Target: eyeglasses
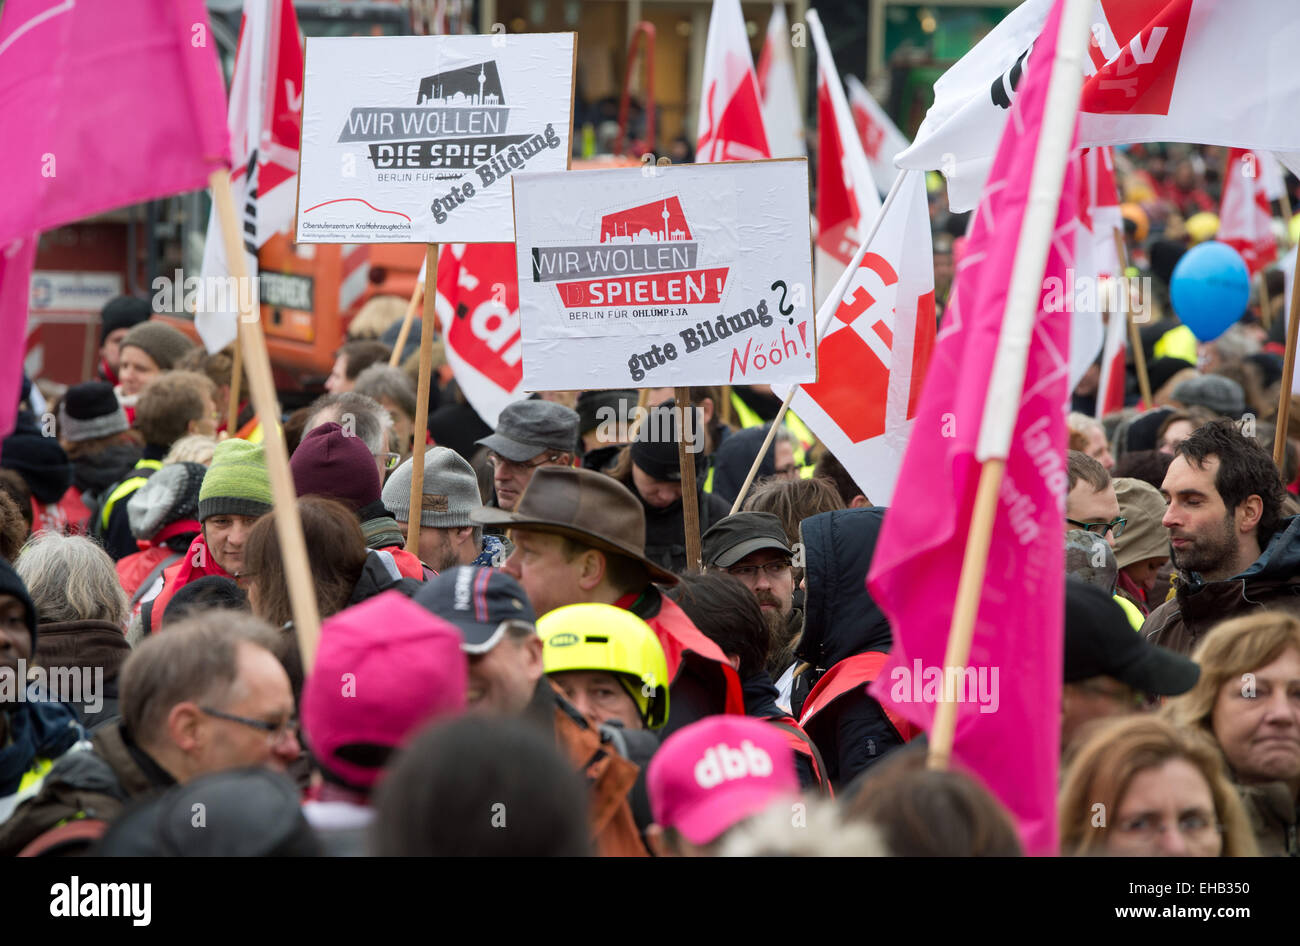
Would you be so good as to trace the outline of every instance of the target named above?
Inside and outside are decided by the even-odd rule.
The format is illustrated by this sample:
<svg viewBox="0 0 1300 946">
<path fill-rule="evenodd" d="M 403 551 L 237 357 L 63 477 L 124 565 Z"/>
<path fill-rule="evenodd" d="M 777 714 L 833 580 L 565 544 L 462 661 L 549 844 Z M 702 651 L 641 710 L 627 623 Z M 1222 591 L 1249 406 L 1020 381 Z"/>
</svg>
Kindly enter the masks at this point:
<svg viewBox="0 0 1300 946">
<path fill-rule="evenodd" d="M 507 470 L 511 469 L 528 470 L 535 469 L 543 465 L 556 462 L 562 458 L 565 454 L 554 454 L 540 458 L 534 461 L 520 462 L 509 460 L 495 453 L 489 453 L 487 457 L 488 463 L 495 469 L 502 469 Z"/>
<path fill-rule="evenodd" d="M 779 560 L 760 565 L 744 565 L 734 566 L 724 569 L 727 573 L 744 581 L 753 580 L 761 570 L 771 579 L 779 578 L 792 567 L 790 560 Z"/>
<path fill-rule="evenodd" d="M 1112 532 L 1117 539 L 1122 535 L 1127 522 L 1127 518 L 1122 517 L 1106 522 L 1083 522 L 1067 518 L 1068 523 L 1092 534 L 1103 536 L 1108 532 Z"/>
<path fill-rule="evenodd" d="M 400 454 L 388 452 L 386 453 L 375 454 L 375 459 L 383 461 L 385 470 L 392 470 L 400 463 L 401 459 Z"/>
<path fill-rule="evenodd" d="M 208 707 L 200 706 L 200 711 L 213 717 L 239 723 L 260 730 L 268 735 L 271 746 L 279 744 L 287 736 L 293 735 L 298 727 L 298 720 L 293 716 L 280 723 L 271 723 L 266 721 L 249 718 L 228 713 Z"/>
<path fill-rule="evenodd" d="M 1203 812 L 1190 812 L 1180 816 L 1174 828 L 1184 837 L 1193 841 L 1204 841 L 1214 834 L 1222 833 L 1223 826 L 1215 822 Z M 1153 814 L 1146 814 L 1120 822 L 1118 826 L 1120 833 L 1153 841 L 1163 836 L 1170 826 L 1161 818 Z"/>
</svg>

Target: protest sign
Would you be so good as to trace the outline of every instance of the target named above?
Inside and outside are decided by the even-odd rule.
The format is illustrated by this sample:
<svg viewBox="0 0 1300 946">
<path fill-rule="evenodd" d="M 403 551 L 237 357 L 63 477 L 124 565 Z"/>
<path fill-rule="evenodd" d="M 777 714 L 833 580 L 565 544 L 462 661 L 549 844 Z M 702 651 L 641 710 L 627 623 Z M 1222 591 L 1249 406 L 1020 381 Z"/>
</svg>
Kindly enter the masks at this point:
<svg viewBox="0 0 1300 946">
<path fill-rule="evenodd" d="M 559 171 L 569 167 L 576 33 L 518 35 L 310 38 L 307 43 L 296 240 L 307 243 L 507 242 L 513 233 L 509 179 L 516 170 Z"/>
<path fill-rule="evenodd" d="M 514 190 L 524 383 L 525 390 L 605 389 L 619 384 L 641 387 L 812 381 L 816 376 L 806 159 L 516 175 Z"/>
</svg>

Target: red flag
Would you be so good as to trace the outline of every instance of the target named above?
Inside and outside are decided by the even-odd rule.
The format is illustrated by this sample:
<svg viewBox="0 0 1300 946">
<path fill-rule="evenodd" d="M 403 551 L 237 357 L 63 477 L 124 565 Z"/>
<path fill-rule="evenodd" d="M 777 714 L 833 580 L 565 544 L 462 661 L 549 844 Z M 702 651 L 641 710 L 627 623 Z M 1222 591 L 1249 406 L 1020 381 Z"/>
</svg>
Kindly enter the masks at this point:
<svg viewBox="0 0 1300 946">
<path fill-rule="evenodd" d="M 697 160 L 702 163 L 767 158 L 771 156 L 763 123 L 760 94 L 739 0 L 715 0 L 711 13 L 706 48 L 697 135 Z"/>
<path fill-rule="evenodd" d="M 1119 345 L 1121 362 L 1118 376 L 1107 374 L 1111 361 L 1104 360 L 1102 367 L 1103 383 L 1119 384 L 1120 403 L 1115 409 L 1123 407 L 1123 331 L 1116 337 L 1106 334 L 1103 312 L 1126 312 L 1128 298 L 1122 278 L 1122 264 L 1118 249 L 1118 234 L 1122 233 L 1122 221 L 1110 147 L 1084 149 L 1078 159 L 1078 229 L 1075 242 L 1074 286 L 1068 300 L 1072 307 L 1069 384 L 1072 390 L 1094 362 L 1104 343 Z M 1105 409 L 1104 386 L 1097 400 L 1097 411 Z M 1114 358 L 1114 350 L 1107 347 L 1104 359 Z"/>
<path fill-rule="evenodd" d="M 499 413 L 505 406 L 523 396 L 522 352 L 515 247 L 513 243 L 443 245 L 440 251 L 437 275 L 437 313 L 442 325 L 446 356 L 459 386 L 473 408 L 488 425 L 495 427 Z"/>
<path fill-rule="evenodd" d="M 777 3 L 769 20 L 766 36 L 757 67 L 757 76 L 762 102 L 762 110 L 771 158 L 801 157 L 806 154 L 801 104 L 798 94 L 789 27 L 783 3 Z"/>
<path fill-rule="evenodd" d="M 869 578 L 870 591 L 890 619 L 895 639 L 888 664 L 871 688 L 871 695 L 929 731 L 940 699 L 958 702 L 953 760 L 978 775 L 1015 816 L 1028 854 L 1054 854 L 1057 846 L 1056 802 L 1063 649 L 1064 565 L 1062 506 L 1067 484 L 1065 426 L 1068 320 L 1059 306 L 1045 306 L 1047 280 L 1062 278 L 1070 265 L 1077 195 L 1072 161 L 1067 164 L 1051 238 L 1033 245 L 1048 258 L 1037 293 L 1038 308 L 1029 337 L 1006 338 L 1013 266 L 1017 260 L 1054 65 L 1062 4 L 1058 0 L 1029 64 L 972 223 L 969 248 L 957 273 L 893 500 L 878 541 Z M 970 653 L 965 668 L 945 666 L 948 635 L 984 458 L 1006 457 Z M 1024 382 L 994 369 L 1020 345 L 1027 346 Z"/>
<path fill-rule="evenodd" d="M 1219 227 L 1217 239 L 1231 246 L 1239 252 L 1245 261 L 1252 277 L 1277 258 L 1277 241 L 1272 229 L 1272 213 L 1264 185 L 1262 162 L 1256 152 L 1235 148 L 1230 150 L 1223 188 Z M 1271 160 L 1271 155 L 1263 154 L 1264 159 Z"/>
</svg>

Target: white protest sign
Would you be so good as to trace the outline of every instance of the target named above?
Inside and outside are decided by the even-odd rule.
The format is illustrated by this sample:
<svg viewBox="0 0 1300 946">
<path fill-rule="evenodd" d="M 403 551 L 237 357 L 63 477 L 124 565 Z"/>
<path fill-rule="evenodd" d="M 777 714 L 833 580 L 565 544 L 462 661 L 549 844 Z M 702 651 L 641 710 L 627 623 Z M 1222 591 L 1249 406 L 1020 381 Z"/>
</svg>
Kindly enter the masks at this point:
<svg viewBox="0 0 1300 946">
<path fill-rule="evenodd" d="M 515 175 L 514 189 L 524 388 L 531 391 L 812 381 L 816 373 L 806 159 L 782 160 Z"/>
<path fill-rule="evenodd" d="M 510 178 L 517 170 L 556 171 L 569 167 L 576 33 L 514 35 L 311 38 L 307 39 L 296 239 L 302 243 L 503 242 L 513 238 Z"/>
</svg>

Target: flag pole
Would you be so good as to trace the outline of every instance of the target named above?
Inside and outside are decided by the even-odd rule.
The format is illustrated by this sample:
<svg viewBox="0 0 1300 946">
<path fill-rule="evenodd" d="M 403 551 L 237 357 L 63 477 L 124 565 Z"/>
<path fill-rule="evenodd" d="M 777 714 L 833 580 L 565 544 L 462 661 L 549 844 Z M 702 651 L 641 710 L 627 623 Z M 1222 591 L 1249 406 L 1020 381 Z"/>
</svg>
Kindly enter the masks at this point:
<svg viewBox="0 0 1300 946">
<path fill-rule="evenodd" d="M 910 171 L 900 170 L 883 202 L 880 210 L 870 229 L 832 291 L 815 315 L 812 345 L 815 349 L 822 334 L 833 313 L 837 310 L 849 283 L 860 266 L 885 216 L 901 188 L 904 177 Z M 730 514 L 734 515 L 738 511 L 755 477 L 763 458 L 769 449 L 799 387 L 796 383 L 790 387 L 732 506 Z"/>
<path fill-rule="evenodd" d="M 1123 315 L 1127 323 L 1130 340 L 1134 355 L 1134 363 L 1143 404 L 1149 409 L 1154 406 L 1145 359 L 1145 353 L 1136 324 L 1132 318 L 1132 294 L 1127 282 L 1129 262 L 1125 243 L 1120 230 L 1116 227 L 1113 231 L 1119 260 L 1123 271 L 1126 305 Z"/>
<path fill-rule="evenodd" d="M 424 300 L 420 352 L 419 374 L 412 458 L 412 473 L 406 551 L 418 556 L 423 503 L 424 468 L 432 358 L 432 349 L 436 311 L 436 291 L 423 293 Z M 436 286 L 439 243 L 429 243 L 427 249 L 427 273 L 425 285 Z M 399 343 L 405 342 L 399 336 Z"/>
<path fill-rule="evenodd" d="M 682 491 L 684 530 L 686 553 L 686 570 L 688 574 L 701 573 L 701 536 L 695 466 L 693 451 L 688 449 L 686 438 L 687 418 L 690 414 L 691 400 L 689 387 L 679 386 L 674 388 L 674 397 L 681 414 L 682 421 L 679 427 L 678 452 Z M 702 446 L 699 442 L 705 434 L 692 423 L 691 427 L 697 439 L 696 447 Z"/>
<path fill-rule="evenodd" d="M 251 397 L 261 423 L 273 504 L 273 512 L 290 599 L 294 625 L 304 672 L 311 673 L 316 653 L 320 622 L 316 594 L 309 570 L 307 552 L 282 429 L 269 358 L 258 312 L 245 292 L 237 294 L 239 309 L 238 342 L 245 350 Z M 231 275 L 241 283 L 248 278 L 240 229 L 230 189 L 229 171 L 222 167 L 208 176 L 214 204 L 217 212 Z"/>
<path fill-rule="evenodd" d="M 405 347 L 416 310 L 420 303 L 425 287 L 425 282 L 417 280 L 407 306 L 402 325 L 397 338 L 395 346 L 390 356 L 389 367 L 400 367 L 401 354 Z"/>
<path fill-rule="evenodd" d="M 241 384 L 241 377 L 243 373 L 242 333 L 240 329 L 243 320 L 239 318 L 236 322 L 237 335 L 234 344 L 231 379 L 230 383 L 226 419 L 226 430 L 229 437 L 234 437 L 239 429 L 237 418 Z M 258 316 L 260 322 L 260 300 L 253 304 L 258 308 Z"/>
<path fill-rule="evenodd" d="M 1297 344 L 1297 335 L 1300 330 L 1300 284 L 1295 280 L 1300 280 L 1300 253 L 1298 253 L 1293 274 L 1293 288 L 1287 320 L 1287 341 L 1275 428 L 1274 461 L 1279 471 L 1284 470 L 1285 450 L 1289 420 Z"/>
<path fill-rule="evenodd" d="M 1018 239 L 1005 310 L 976 448 L 976 458 L 982 465 L 945 654 L 944 672 L 963 670 L 968 662 L 1002 481 L 1023 394 L 1029 348 L 1040 305 L 1048 253 L 1056 221 L 1074 131 L 1082 82 L 1083 57 L 1088 39 L 1092 0 L 1065 0 L 1063 8 L 1022 226 Z M 947 769 L 953 748 L 958 702 L 941 693 L 929 736 L 927 768 Z"/>
</svg>

